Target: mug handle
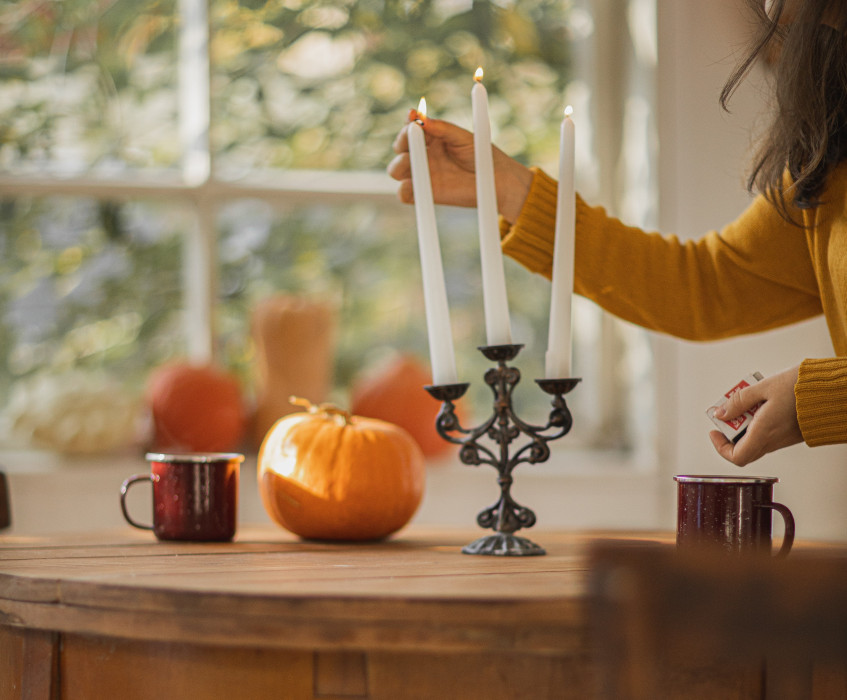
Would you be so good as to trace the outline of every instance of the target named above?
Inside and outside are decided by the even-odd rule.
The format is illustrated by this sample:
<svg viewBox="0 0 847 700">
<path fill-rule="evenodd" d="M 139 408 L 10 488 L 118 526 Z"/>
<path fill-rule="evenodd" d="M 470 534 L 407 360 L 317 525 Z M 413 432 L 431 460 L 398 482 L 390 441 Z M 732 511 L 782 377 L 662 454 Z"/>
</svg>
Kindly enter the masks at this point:
<svg viewBox="0 0 847 700">
<path fill-rule="evenodd" d="M 788 507 L 782 504 L 774 502 L 769 504 L 760 504 L 760 507 L 777 511 L 783 517 L 784 523 L 784 535 L 782 544 L 775 557 L 783 557 L 787 556 L 792 547 L 795 534 L 795 524 L 793 516 Z"/>
<path fill-rule="evenodd" d="M 126 500 L 127 492 L 132 485 L 140 481 L 148 480 L 152 483 L 158 480 L 157 475 L 147 474 L 141 474 L 132 476 L 123 481 L 120 490 L 120 495 L 121 509 L 124 517 L 130 525 L 140 529 L 149 530 L 154 530 L 154 526 L 141 524 L 134 520 L 130 515 L 127 508 Z"/>
</svg>

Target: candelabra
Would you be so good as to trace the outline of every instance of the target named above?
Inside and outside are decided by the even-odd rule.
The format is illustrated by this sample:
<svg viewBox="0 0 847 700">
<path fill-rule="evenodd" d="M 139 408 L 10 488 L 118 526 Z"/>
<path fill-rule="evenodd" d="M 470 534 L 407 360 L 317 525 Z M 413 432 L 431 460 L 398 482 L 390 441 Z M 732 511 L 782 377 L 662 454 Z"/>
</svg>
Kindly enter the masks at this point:
<svg viewBox="0 0 847 700">
<path fill-rule="evenodd" d="M 546 379 L 535 380 L 542 390 L 553 397 L 547 424 L 543 426 L 529 425 L 515 414 L 512 403 L 512 393 L 520 378 L 519 369 L 506 365 L 517 356 L 523 346 L 510 344 L 479 347 L 482 354 L 498 366 L 485 371 L 484 380 L 492 389 L 494 396 L 492 415 L 477 427 L 469 429 L 463 428 L 455 412 L 455 403 L 469 388 L 469 383 L 434 385 L 425 387 L 430 394 L 443 403 L 435 422 L 437 431 L 443 439 L 460 446 L 459 455 L 462 462 L 469 465 L 489 464 L 497 469 L 501 493 L 498 502 L 478 513 L 477 522 L 481 528 L 494 530 L 494 534 L 484 536 L 465 546 L 462 551 L 467 554 L 511 556 L 544 555 L 545 549 L 526 538 L 514 535 L 519 529 L 533 527 L 537 518 L 532 510 L 516 502 L 511 495 L 512 471 L 520 464 L 545 462 L 550 456 L 549 442 L 561 438 L 571 430 L 573 420 L 564 397 L 582 380 L 578 378 Z M 510 454 L 512 443 L 521 436 L 529 438 Z M 493 445 L 482 444 L 486 437 Z"/>
</svg>

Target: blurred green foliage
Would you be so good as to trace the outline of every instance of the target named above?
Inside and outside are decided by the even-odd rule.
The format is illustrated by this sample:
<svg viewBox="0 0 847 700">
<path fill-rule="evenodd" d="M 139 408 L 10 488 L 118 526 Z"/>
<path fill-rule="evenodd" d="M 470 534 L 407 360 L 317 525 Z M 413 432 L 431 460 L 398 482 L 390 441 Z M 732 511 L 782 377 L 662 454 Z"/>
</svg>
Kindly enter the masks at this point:
<svg viewBox="0 0 847 700">
<path fill-rule="evenodd" d="M 392 352 L 403 351 L 428 361 L 428 342 L 413 210 L 382 210 L 368 203 L 333 208 L 308 206 L 281 209 L 246 199 L 225 206 L 221 216 L 221 312 L 219 320 L 222 348 L 228 364 L 249 378 L 254 357 L 249 328 L 250 311 L 257 300 L 282 291 L 331 302 L 337 308 L 339 319 L 335 372 L 336 394 L 332 399 L 344 405 L 356 376 L 382 362 Z M 472 382 L 469 398 L 475 406 L 490 407 L 490 391 L 481 378 L 490 365 L 476 349 L 485 342 L 479 250 L 475 210 L 440 209 L 439 226 L 459 379 Z M 527 345 L 519 364 L 529 386 L 517 393 L 535 394 L 531 379 L 542 376 L 550 284 L 506 258 L 505 264 L 514 340 Z M 544 410 L 544 402 L 535 402 Z"/>
<path fill-rule="evenodd" d="M 529 161 L 549 160 L 555 150 L 562 92 L 569 75 L 567 58 L 568 0 L 518 0 L 503 3 L 453 0 L 270 0 L 212 0 L 210 7 L 210 45 L 212 64 L 212 147 L 217 164 L 225 170 L 264 167 L 349 169 L 384 168 L 394 134 L 421 95 L 426 95 L 432 115 L 468 124 L 473 71 L 483 65 L 498 144 L 511 154 Z M 0 6 L 0 164 L 4 169 L 50 167 L 74 171 L 118 162 L 128 167 L 175 167 L 179 160 L 177 117 L 177 3 L 172 0 L 2 0 Z"/>
<path fill-rule="evenodd" d="M 259 166 L 292 168 L 381 169 L 390 157 L 390 143 L 409 111 L 425 94 L 431 114 L 466 124 L 470 122 L 470 92 L 476 67 L 483 66 L 498 143 L 512 155 L 534 162 L 556 152 L 562 92 L 567 81 L 567 4 L 561 0 L 530 0 L 502 3 L 453 0 L 342 0 L 251 3 L 223 0 L 213 3 L 212 25 L 214 150 L 219 165 L 239 170 Z"/>
<path fill-rule="evenodd" d="M 0 373 L 0 390 L 6 395 L 13 379 L 42 371 L 62 372 L 74 368 L 107 369 L 137 388 L 149 368 L 183 351 L 182 308 L 181 230 L 185 228 L 186 212 L 178 207 L 157 205 L 146 202 L 118 205 L 91 199 L 64 197 L 34 198 L 4 199 L 0 221 L 0 350 L 3 361 Z"/>
<path fill-rule="evenodd" d="M 176 27 L 175 0 L 0 0 L 0 167 L 6 170 L 80 172 L 91 168 L 174 167 L 180 158 L 177 124 Z"/>
<path fill-rule="evenodd" d="M 525 162 L 550 163 L 556 157 L 562 94 L 568 78 L 568 0 L 210 0 L 211 148 L 216 170 L 227 177 L 264 169 L 382 170 L 392 156 L 391 144 L 407 113 L 425 94 L 431 114 L 469 126 L 471 76 L 481 64 L 490 96 L 493 136 L 500 147 Z M 182 351 L 181 241 L 191 222 L 179 206 L 148 201 L 117 203 L 70 197 L 4 197 L 0 191 L 0 391 L 27 374 L 76 366 L 108 368 L 138 388 L 149 368 Z M 92 171 L 129 177 L 179 168 L 177 2 L 169 0 L 0 0 L 0 171 L 71 175 Z M 243 201 L 226 204 L 220 211 L 220 342 L 226 362 L 248 378 L 251 358 L 248 321 L 251 303 L 274 291 L 336 295 L 342 313 L 336 380 L 343 388 L 380 348 L 412 349 L 425 357 L 426 339 L 412 210 L 382 209 L 374 203 L 340 207 L 306 205 L 273 211 L 264 204 Z M 457 352 L 467 358 L 468 377 L 480 385 L 481 363 L 474 348 L 484 342 L 474 212 L 447 211 L 440 216 Z M 525 272 L 516 275 L 507 261 L 516 342 L 531 341 L 543 325 L 547 304 Z M 527 377 L 539 376 L 542 359 L 527 359 Z"/>
</svg>

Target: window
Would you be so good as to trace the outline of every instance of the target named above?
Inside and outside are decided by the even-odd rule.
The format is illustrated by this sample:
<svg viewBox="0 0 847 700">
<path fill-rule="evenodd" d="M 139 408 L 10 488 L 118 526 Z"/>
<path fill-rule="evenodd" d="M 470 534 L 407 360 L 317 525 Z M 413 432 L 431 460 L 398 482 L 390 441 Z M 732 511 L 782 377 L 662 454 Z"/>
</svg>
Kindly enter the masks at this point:
<svg viewBox="0 0 847 700">
<path fill-rule="evenodd" d="M 223 361 L 251 386 L 254 356 L 249 327 L 250 309 L 264 296 L 277 291 L 332 298 L 339 306 L 340 326 L 334 371 L 336 399 L 345 404 L 350 383 L 370 361 L 390 348 L 415 351 L 426 346 L 413 210 L 396 202 L 393 182 L 384 173 L 394 135 L 422 94 L 434 115 L 469 126 L 471 77 L 477 65 L 483 65 L 491 100 L 494 141 L 511 155 L 555 173 L 560 113 L 566 101 L 575 105 L 580 138 L 579 189 L 637 223 L 651 224 L 654 204 L 651 139 L 654 0 L 628 0 L 629 24 L 623 27 L 610 5 L 583 0 L 417 1 L 363 0 L 69 0 L 59 3 L 25 0 L 0 8 L 0 46 L 0 216 L 3 276 L 0 286 L 0 387 L 9 396 L 42 376 L 71 371 L 102 372 L 119 379 L 125 392 L 140 394 L 149 369 L 176 355 Z M 617 449 L 637 448 L 644 434 L 620 397 L 650 391 L 651 357 L 646 337 L 578 299 L 574 368 L 585 380 L 569 400 L 575 413 L 574 444 Z M 484 342 L 475 214 L 442 208 L 439 221 L 460 377 L 472 382 L 474 401 L 486 411 L 485 362 L 474 348 Z M 517 396 L 531 413 L 547 410 L 531 379 L 542 375 L 550 285 L 506 260 L 514 338 L 527 346 L 517 360 L 524 379 Z"/>
</svg>

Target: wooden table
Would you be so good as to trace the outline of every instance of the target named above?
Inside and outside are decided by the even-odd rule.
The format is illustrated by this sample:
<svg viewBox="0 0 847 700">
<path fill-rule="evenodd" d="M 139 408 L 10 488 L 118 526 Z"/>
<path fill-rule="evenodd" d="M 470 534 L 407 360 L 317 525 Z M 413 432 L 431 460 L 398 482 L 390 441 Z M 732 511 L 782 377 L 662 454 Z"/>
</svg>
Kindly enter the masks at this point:
<svg viewBox="0 0 847 700">
<path fill-rule="evenodd" d="M 321 544 L 296 540 L 277 528 L 241 529 L 236 542 L 224 544 L 159 543 L 146 534 L 129 530 L 89 537 L 28 539 L 0 536 L 0 697 L 4 700 L 80 700 L 292 698 L 416 700 L 525 698 L 535 700 L 595 697 L 596 680 L 587 620 L 587 550 L 600 535 L 532 531 L 533 539 L 547 547 L 547 557 L 507 558 L 462 555 L 459 548 L 480 533 L 408 529 L 391 541 L 366 544 Z M 762 697 L 748 678 L 723 678 L 710 671 L 706 682 L 722 689 L 719 697 Z M 632 533 L 632 538 L 670 541 L 669 536 Z"/>
<path fill-rule="evenodd" d="M 588 655 L 584 602 L 587 536 L 533 532 L 534 539 L 546 547 L 549 555 L 519 559 L 462 555 L 459 548 L 479 535 L 479 531 L 408 530 L 388 542 L 363 544 L 322 544 L 295 540 L 277 528 L 241 530 L 234 544 L 161 543 L 133 531 L 70 539 L 0 538 L 0 698 L 46 700 L 164 698 L 366 698 L 400 700 L 419 698 L 590 698 L 593 681 Z"/>
</svg>

